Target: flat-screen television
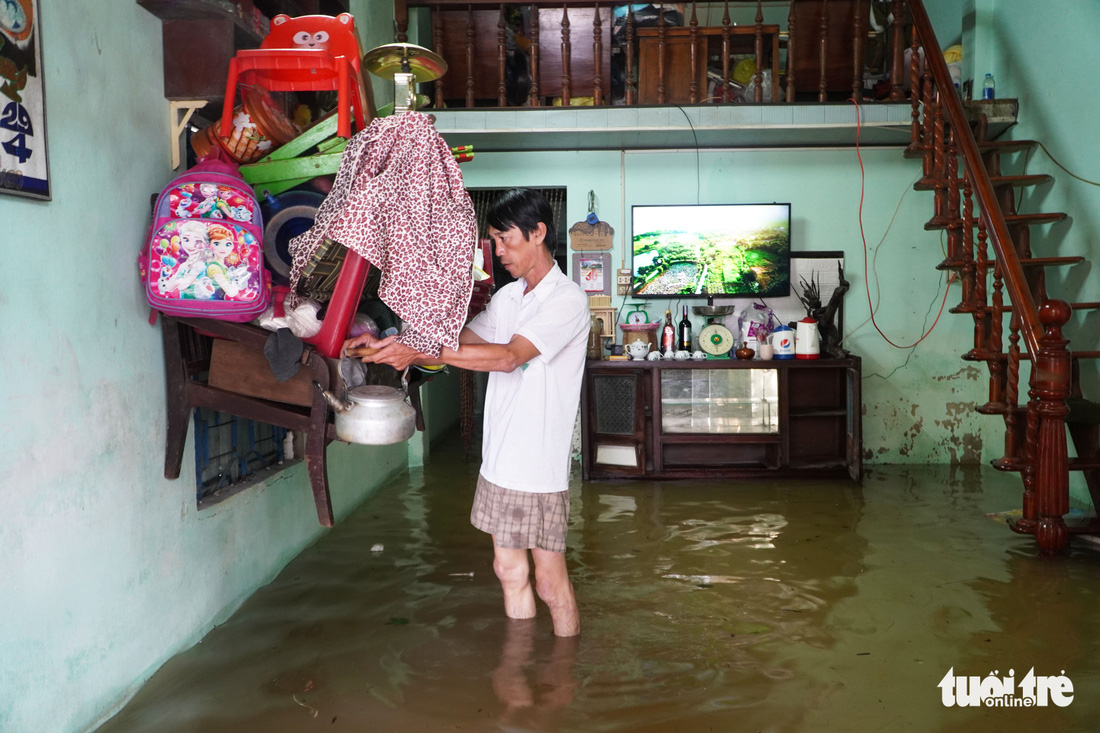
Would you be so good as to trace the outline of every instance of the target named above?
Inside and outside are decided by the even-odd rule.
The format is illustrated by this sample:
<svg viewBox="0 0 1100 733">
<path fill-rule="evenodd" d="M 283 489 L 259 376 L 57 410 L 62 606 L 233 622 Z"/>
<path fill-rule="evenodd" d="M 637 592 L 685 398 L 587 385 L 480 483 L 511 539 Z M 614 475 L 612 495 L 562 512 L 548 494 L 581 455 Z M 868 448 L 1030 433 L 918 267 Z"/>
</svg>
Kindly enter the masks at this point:
<svg viewBox="0 0 1100 733">
<path fill-rule="evenodd" d="M 658 205 L 636 205 L 632 207 L 632 295 L 639 297 L 685 298 L 784 297 L 790 295 L 790 203 L 759 203 L 755 204 Z"/>
</svg>

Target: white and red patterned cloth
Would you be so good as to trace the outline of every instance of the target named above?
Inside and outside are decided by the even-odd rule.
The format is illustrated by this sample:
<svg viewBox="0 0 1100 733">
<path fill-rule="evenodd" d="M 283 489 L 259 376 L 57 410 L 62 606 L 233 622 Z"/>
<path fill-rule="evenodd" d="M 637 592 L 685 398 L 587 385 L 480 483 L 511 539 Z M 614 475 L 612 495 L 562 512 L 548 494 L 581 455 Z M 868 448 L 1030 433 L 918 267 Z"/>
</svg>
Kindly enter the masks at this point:
<svg viewBox="0 0 1100 733">
<path fill-rule="evenodd" d="M 441 345 L 458 348 L 458 335 L 465 322 L 472 289 L 472 263 L 477 240 L 476 215 L 453 154 L 426 115 L 414 111 L 375 120 L 348 142 L 331 191 L 319 207 L 313 227 L 288 243 L 292 257 L 291 288 L 295 293 L 302 270 L 326 236 L 356 252 L 381 271 L 379 297 L 408 325 L 397 341 L 426 354 L 438 357 Z"/>
</svg>

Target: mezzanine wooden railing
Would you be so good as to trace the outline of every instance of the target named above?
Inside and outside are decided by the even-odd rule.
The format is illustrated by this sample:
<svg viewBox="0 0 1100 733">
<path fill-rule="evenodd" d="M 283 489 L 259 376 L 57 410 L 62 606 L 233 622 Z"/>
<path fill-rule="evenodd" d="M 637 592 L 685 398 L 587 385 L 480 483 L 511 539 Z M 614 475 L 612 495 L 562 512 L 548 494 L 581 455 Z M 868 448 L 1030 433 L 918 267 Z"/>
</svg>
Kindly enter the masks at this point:
<svg viewBox="0 0 1100 733">
<path fill-rule="evenodd" d="M 697 3 L 691 3 L 686 19 L 658 5 L 656 17 L 643 22 L 636 17 L 633 5 L 627 5 L 621 34 L 616 35 L 612 8 L 623 7 L 619 2 L 535 3 L 524 0 L 473 3 L 456 0 L 395 0 L 396 41 L 408 41 L 409 9 L 418 7 L 430 9 L 431 43 L 427 43 L 451 65 L 450 77 L 435 85 L 434 106 L 543 106 L 551 96 L 568 107 L 583 86 L 586 105 L 761 102 L 766 100 L 767 68 L 772 70 L 772 102 L 794 102 L 807 97 L 823 101 L 862 93 L 866 68 L 864 47 L 868 38 L 885 39 L 883 73 L 890 80 L 887 99 L 905 100 L 903 54 L 906 43 L 902 24 L 904 0 L 893 0 L 890 25 L 879 34 L 869 28 L 870 0 L 792 0 L 785 29 L 765 23 L 762 0 L 723 0 L 721 22 L 711 27 L 700 23 Z M 735 53 L 753 58 L 751 98 L 737 95 L 730 61 Z M 526 93 L 516 96 L 510 62 L 517 54 L 517 41 L 529 78 Z M 708 59 L 718 59 L 710 78 L 719 80 L 720 92 L 707 96 Z M 731 7 L 755 13 L 752 23 L 738 24 L 732 20 Z M 609 71 L 611 55 L 621 59 L 621 83 L 613 83 Z M 522 24 L 512 20 L 519 12 L 525 13 Z"/>
</svg>

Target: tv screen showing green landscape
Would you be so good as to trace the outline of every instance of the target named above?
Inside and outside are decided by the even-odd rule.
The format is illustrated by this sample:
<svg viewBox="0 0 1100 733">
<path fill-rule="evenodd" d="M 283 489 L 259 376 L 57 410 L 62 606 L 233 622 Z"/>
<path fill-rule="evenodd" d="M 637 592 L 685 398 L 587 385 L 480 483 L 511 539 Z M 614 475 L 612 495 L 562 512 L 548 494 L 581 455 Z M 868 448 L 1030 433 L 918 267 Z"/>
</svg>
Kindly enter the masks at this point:
<svg viewBox="0 0 1100 733">
<path fill-rule="evenodd" d="M 637 205 L 632 207 L 632 294 L 641 297 L 784 297 L 790 295 L 790 203 L 766 204 L 663 205 Z"/>
</svg>

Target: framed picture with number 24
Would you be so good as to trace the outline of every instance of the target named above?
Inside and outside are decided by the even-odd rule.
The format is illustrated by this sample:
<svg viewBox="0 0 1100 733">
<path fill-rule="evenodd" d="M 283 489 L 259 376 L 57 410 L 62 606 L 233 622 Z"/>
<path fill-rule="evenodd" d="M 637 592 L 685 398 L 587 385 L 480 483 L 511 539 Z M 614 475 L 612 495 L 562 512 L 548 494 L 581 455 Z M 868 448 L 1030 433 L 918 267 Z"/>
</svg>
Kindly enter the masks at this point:
<svg viewBox="0 0 1100 733">
<path fill-rule="evenodd" d="M 0 192 L 50 201 L 51 192 L 47 151 L 44 88 L 45 73 L 42 65 L 41 34 L 37 0 L 0 0 Z"/>
</svg>

